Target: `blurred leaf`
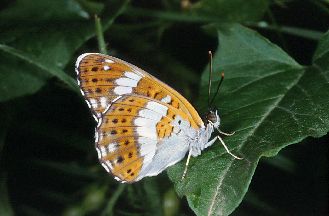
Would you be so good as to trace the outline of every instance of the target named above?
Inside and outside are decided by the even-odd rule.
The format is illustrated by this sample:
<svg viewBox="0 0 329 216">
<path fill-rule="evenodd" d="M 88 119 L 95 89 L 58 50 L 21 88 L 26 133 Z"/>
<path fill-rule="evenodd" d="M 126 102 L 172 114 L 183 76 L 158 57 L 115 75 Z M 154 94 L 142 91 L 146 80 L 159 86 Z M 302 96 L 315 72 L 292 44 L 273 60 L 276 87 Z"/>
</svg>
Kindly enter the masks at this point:
<svg viewBox="0 0 329 216">
<path fill-rule="evenodd" d="M 9 94 L 4 95 L 2 100 L 6 100 L 27 94 L 32 94 L 41 88 L 45 83 L 49 77 L 54 76 L 63 81 L 72 89 L 78 91 L 76 82 L 62 71 L 71 59 L 75 51 L 86 41 L 95 35 L 94 24 L 93 20 L 88 20 L 89 15 L 73 0 L 46 1 L 40 0 L 36 1 L 28 0 L 19 1 L 10 8 L 5 9 L 0 12 L 0 26 L 1 30 L 0 39 L 0 50 L 8 54 L 32 64 L 42 71 L 48 73 L 44 75 L 40 72 L 38 75 L 34 74 L 22 67 L 14 66 L 11 63 L 1 62 L 1 66 L 7 69 L 1 71 L 3 78 L 1 82 L 5 83 L 5 89 Z M 122 13 L 128 1 L 116 3 L 118 1 L 112 1 L 111 9 L 103 19 L 103 29 L 106 30 L 117 16 Z M 36 14 L 39 15 L 30 20 L 29 17 Z M 14 74 L 17 70 L 22 72 L 17 72 L 18 75 Z M 8 72 L 12 67 L 14 70 Z M 74 69 L 69 70 L 73 73 Z"/>
<path fill-rule="evenodd" d="M 329 129 L 329 115 L 327 111 L 329 107 L 329 91 L 327 66 L 329 61 L 326 55 L 322 55 L 322 63 L 315 67 L 302 67 L 279 48 L 254 32 L 238 25 L 234 25 L 219 30 L 219 41 L 220 47 L 214 58 L 214 71 L 226 71 L 226 78 L 220 96 L 215 103 L 219 108 L 222 119 L 222 124 L 227 131 L 236 131 L 235 135 L 225 138 L 226 143 L 234 153 L 244 158 L 243 160 L 236 160 L 225 152 L 224 148 L 220 145 L 214 145 L 197 158 L 192 161 L 187 173 L 187 177 L 182 183 L 180 179 L 184 168 L 184 161 L 168 170 L 170 177 L 176 184 L 176 190 L 182 195 L 186 195 L 190 206 L 197 215 L 228 215 L 238 206 L 246 192 L 258 162 L 261 156 L 275 156 L 279 150 L 288 145 L 297 143 L 309 136 L 318 137 L 325 135 Z M 206 104 L 208 71 L 206 68 L 202 78 L 202 88 L 200 104 Z M 327 39 L 323 39 L 319 46 L 320 51 L 327 42 Z M 218 81 L 220 77 L 219 73 L 214 75 Z M 328 49 L 324 49 L 326 54 Z M 319 58 L 315 58 L 316 63 Z"/>
<path fill-rule="evenodd" d="M 5 140 L 6 138 L 8 125 L 10 120 L 9 117 L 9 113 L 8 115 L 7 111 L 4 106 L 0 104 L 0 114 L 1 112 L 0 119 L 1 124 L 0 131 L 0 158 L 1 160 L 1 156 L 3 148 L 5 145 Z M 1 69 L 1 63 L 0 65 L 0 71 Z M 0 78 L 1 80 L 1 76 Z"/>
<path fill-rule="evenodd" d="M 7 177 L 5 173 L 0 170 L 0 215 L 3 216 L 9 216 L 14 215 L 14 213 L 9 200 L 7 185 Z M 2 137 L 0 137 L 0 146 L 2 141 L 1 139 Z M 1 136 L 1 133 L 0 135 Z"/>
<path fill-rule="evenodd" d="M 145 195 L 144 204 L 144 208 L 147 208 L 146 213 L 147 211 L 148 215 L 156 215 L 161 216 L 163 211 L 161 200 L 161 195 L 159 189 L 159 185 L 155 179 L 151 179 L 151 178 L 143 182 L 143 187 Z"/>
<path fill-rule="evenodd" d="M 26 21 L 38 22 L 42 21 L 55 20 L 80 19 L 81 17 L 85 18 L 89 15 L 83 11 L 79 4 L 74 0 L 58 0 L 54 1 L 36 0 L 30 1 L 32 0 L 16 0 L 5 10 L 1 11 L 0 18 L 2 21 L 7 20 L 15 21 L 20 20 L 27 19 Z"/>
<path fill-rule="evenodd" d="M 103 11 L 104 7 L 104 4 L 100 2 L 95 2 L 88 0 L 75 0 L 87 11 L 88 11 L 89 14 L 99 14 Z"/>
<path fill-rule="evenodd" d="M 92 185 L 88 190 L 81 206 L 87 212 L 91 212 L 100 208 L 106 198 L 105 195 L 107 186 Z"/>
<path fill-rule="evenodd" d="M 121 184 L 119 185 L 118 185 L 114 193 L 112 193 L 111 197 L 106 206 L 101 215 L 103 216 L 108 215 L 110 216 L 113 215 L 113 211 L 114 207 L 117 202 L 118 199 L 125 189 L 127 185 Z"/>
<path fill-rule="evenodd" d="M 135 17 L 136 16 L 144 16 L 155 17 L 160 19 L 165 20 L 185 22 L 214 22 L 218 23 L 229 22 L 238 22 L 255 21 L 259 20 L 263 16 L 269 5 L 268 0 L 251 0 L 247 1 L 243 0 L 203 0 L 198 2 L 191 6 L 190 10 L 186 11 L 179 11 L 169 10 L 159 11 L 134 7 L 130 7 L 127 11 L 126 15 Z"/>
<path fill-rule="evenodd" d="M 71 207 L 64 212 L 63 213 L 62 215 L 65 216 L 78 216 L 85 215 L 85 213 L 83 209 L 79 206 L 74 206 L 72 207 Z"/>
<path fill-rule="evenodd" d="M 259 197 L 258 196 L 255 192 L 249 190 L 245 197 L 245 202 L 262 212 L 262 215 L 272 216 L 281 215 L 286 215 L 282 212 L 281 212 L 277 209 L 276 209 Z M 243 214 L 243 211 L 239 211 L 239 207 L 235 213 L 234 211 L 232 215 L 236 215 L 239 216 Z M 247 213 L 246 215 L 248 215 Z"/>
<path fill-rule="evenodd" d="M 39 61 L 48 63 L 60 68 L 64 68 L 70 60 L 75 51 L 85 42 L 96 35 L 95 31 L 94 18 L 92 15 L 91 19 L 69 20 L 58 22 L 54 20 L 50 23 L 45 24 L 43 23 L 37 25 L 33 24 L 33 27 L 23 28 L 20 26 L 17 27 L 24 30 L 24 35 L 21 36 L 10 42 L 11 45 L 19 48 L 35 55 Z M 124 11 L 128 1 L 111 1 L 111 7 L 109 11 L 107 11 L 102 19 L 103 23 L 102 24 L 103 30 L 109 29 L 114 19 Z M 9 28 L 10 32 L 13 28 Z"/>
<path fill-rule="evenodd" d="M 192 6 L 192 11 L 200 15 L 207 16 L 212 17 L 210 16 L 217 17 L 223 21 L 241 22 L 248 21 L 252 21 L 259 20 L 263 16 L 269 5 L 269 0 L 251 0 L 247 1 L 243 0 L 201 0 Z"/>
<path fill-rule="evenodd" d="M 22 206 L 21 208 L 22 212 L 24 212 L 23 216 L 24 215 L 29 216 L 47 216 L 47 214 L 41 211 L 40 210 L 33 207 L 27 206 Z"/>
<path fill-rule="evenodd" d="M 66 216 L 83 215 L 87 215 L 92 213 L 100 209 L 102 205 L 106 202 L 106 197 L 105 197 L 108 186 L 109 185 L 102 185 L 98 183 L 92 183 L 84 189 L 83 194 L 83 198 L 73 205 L 63 211 L 62 215 Z"/>
<path fill-rule="evenodd" d="M 72 164 L 49 161 L 41 160 L 36 160 L 34 161 L 35 165 L 44 166 L 58 171 L 66 175 L 66 176 L 71 175 L 77 178 L 77 177 L 81 177 L 95 179 L 99 176 L 97 174 L 91 171 L 85 167 L 82 167 L 76 164 Z"/>
<path fill-rule="evenodd" d="M 296 165 L 294 161 L 287 157 L 279 154 L 274 157 L 264 159 L 263 162 L 275 167 L 281 170 L 283 170 L 290 173 L 294 173 L 296 170 Z"/>
<path fill-rule="evenodd" d="M 6 178 L 3 177 L 5 176 L 0 176 L 0 194 L 1 192 L 0 201 L 0 215 L 5 216 L 9 216 L 14 215 L 12 208 L 9 201 L 8 193 L 7 189 Z"/>
<path fill-rule="evenodd" d="M 320 8 L 320 10 L 328 15 L 329 14 L 329 10 L 328 8 L 329 4 L 329 0 L 317 0 L 315 1 L 310 1 L 310 2 L 318 7 L 319 10 Z"/>
<path fill-rule="evenodd" d="M 80 131 L 70 129 L 62 127 L 59 127 L 52 122 L 41 121 L 40 119 L 32 121 L 27 121 L 19 125 L 18 128 L 21 131 L 25 131 L 31 134 L 35 134 L 40 137 L 43 137 L 48 140 L 53 140 L 57 142 L 55 143 L 60 143 L 65 146 L 70 148 L 74 148 L 77 150 L 84 152 L 90 151 L 94 147 L 90 147 L 90 143 L 92 142 L 92 138 L 88 139 L 81 135 Z M 58 136 L 59 133 L 62 136 Z"/>
<path fill-rule="evenodd" d="M 75 50 L 83 44 L 83 43 L 94 35 L 93 22 L 88 20 L 89 15 L 73 0 L 44 1 L 40 0 L 35 1 L 29 0 L 20 0 L 10 8 L 3 10 L 0 14 L 1 19 L 0 24 L 2 31 L 0 35 L 0 43 L 2 43 L 25 52 L 27 55 L 35 57 L 39 61 L 63 69 L 70 59 Z M 83 16 L 78 16 L 78 14 L 86 14 Z"/>
<path fill-rule="evenodd" d="M 174 190 L 173 189 L 169 189 L 164 195 L 163 202 L 164 216 L 171 216 L 178 215 L 179 209 L 180 200 L 178 198 Z"/>
<path fill-rule="evenodd" d="M 204 22 L 215 21 L 218 19 L 215 17 L 203 16 L 195 14 L 193 15 L 188 14 L 190 13 L 184 13 L 172 11 L 163 11 L 157 10 L 159 11 L 147 9 L 134 7 L 129 7 L 126 13 L 127 16 L 136 17 L 140 16 L 145 17 L 153 17 L 158 18 L 162 20 L 166 20 L 178 22 Z"/>
<path fill-rule="evenodd" d="M 49 78 L 46 74 L 42 74 L 42 72 L 31 65 L 27 64 L 26 63 L 10 57 L 2 55 L 1 51 L 1 44 L 0 47 L 0 90 L 1 88 L 0 100 L 1 102 L 5 101 L 24 95 L 32 94 L 45 85 L 46 80 Z"/>
<path fill-rule="evenodd" d="M 251 23 L 247 25 L 249 25 L 252 26 L 269 30 L 280 31 L 280 32 L 301 37 L 308 39 L 314 40 L 318 40 L 323 37 L 323 33 L 315 30 L 306 29 L 294 27 L 286 26 L 281 26 L 269 25 L 268 23 L 264 22 L 259 22 L 255 24 Z"/>
<path fill-rule="evenodd" d="M 40 197 L 45 197 L 43 198 L 49 199 L 57 203 L 63 204 L 70 203 L 73 201 L 73 198 L 66 195 L 68 194 L 63 193 L 63 191 L 54 191 L 47 189 L 42 189 L 39 191 Z"/>
<path fill-rule="evenodd" d="M 3 169 L 2 165 L 3 161 L 3 157 L 2 152 L 4 145 L 5 147 L 5 142 L 7 134 L 7 130 L 9 119 L 6 111 L 1 105 L 0 107 L 0 111 L 2 115 L 0 115 L 0 120 L 1 124 L 0 131 L 0 215 L 6 216 L 10 216 L 15 214 L 14 213 L 9 200 L 7 184 L 7 175 Z"/>
<path fill-rule="evenodd" d="M 327 31 L 320 40 L 319 43 L 318 48 L 317 48 L 313 57 L 313 62 L 317 65 L 321 66 L 327 70 L 328 70 L 328 61 L 327 61 L 329 57 L 329 31 Z M 328 73 L 328 71 L 324 72 L 327 73 Z"/>
<path fill-rule="evenodd" d="M 72 90 L 78 91 L 78 89 L 75 80 L 60 69 L 43 63 L 23 52 L 7 46 L 0 44 L 0 51 L 8 55 L 1 58 L 1 66 L 3 69 L 0 74 L 1 78 L 1 87 L 4 93 L 0 95 L 0 101 L 4 101 L 15 97 L 33 93 L 45 84 L 46 80 L 53 76 L 57 77 L 69 86 Z M 30 65 L 19 64 L 18 59 L 22 60 Z M 8 56 L 13 56 L 12 60 L 8 60 Z"/>
</svg>

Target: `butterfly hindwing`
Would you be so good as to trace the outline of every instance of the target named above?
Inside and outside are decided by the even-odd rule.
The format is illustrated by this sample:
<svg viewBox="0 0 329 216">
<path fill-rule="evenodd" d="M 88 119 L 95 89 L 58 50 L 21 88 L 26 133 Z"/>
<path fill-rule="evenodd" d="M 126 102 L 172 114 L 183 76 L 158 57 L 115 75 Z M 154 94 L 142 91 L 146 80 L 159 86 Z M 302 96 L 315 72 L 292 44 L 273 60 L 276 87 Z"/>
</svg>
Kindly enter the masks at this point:
<svg viewBox="0 0 329 216">
<path fill-rule="evenodd" d="M 96 131 L 96 148 L 99 153 L 99 158 L 101 163 L 104 167 L 121 181 L 132 182 L 137 180 L 145 176 L 157 174 L 169 165 L 171 160 L 179 160 L 169 156 L 166 160 L 162 162 L 161 166 L 154 167 L 150 164 L 154 163 L 154 157 L 162 153 L 160 146 L 166 146 L 166 141 L 177 135 L 183 127 L 189 127 L 188 116 L 184 113 L 165 103 L 139 95 L 127 95 L 121 97 L 112 103 L 108 110 L 106 110 L 102 119 Z M 183 148 L 181 156 L 184 156 L 186 152 L 185 147 L 180 143 Z M 152 172 L 147 172 L 144 170 L 149 170 L 152 166 Z M 179 149 L 174 150 L 179 152 Z M 182 125 L 184 121 L 185 125 Z"/>
</svg>

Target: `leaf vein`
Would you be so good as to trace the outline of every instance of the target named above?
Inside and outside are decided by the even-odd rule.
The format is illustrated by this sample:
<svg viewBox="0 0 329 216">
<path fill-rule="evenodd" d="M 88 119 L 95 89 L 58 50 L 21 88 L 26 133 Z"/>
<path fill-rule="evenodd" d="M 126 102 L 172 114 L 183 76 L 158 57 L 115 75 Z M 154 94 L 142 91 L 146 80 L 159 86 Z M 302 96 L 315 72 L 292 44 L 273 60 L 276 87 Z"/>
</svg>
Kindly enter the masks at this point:
<svg viewBox="0 0 329 216">
<path fill-rule="evenodd" d="M 278 105 L 282 100 L 284 98 L 285 94 L 281 94 L 274 103 L 272 107 L 271 105 L 267 111 L 266 111 L 264 115 L 260 120 L 255 126 L 253 130 L 251 130 L 246 139 L 239 145 L 237 149 L 241 149 L 248 140 L 248 138 L 252 136 L 254 134 L 264 121 Z M 229 162 L 227 167 L 224 171 L 224 172 L 218 180 L 218 183 L 213 196 L 212 195 L 211 203 L 208 210 L 208 216 L 212 215 L 215 210 L 214 208 L 220 188 L 222 187 L 223 181 L 232 165 L 234 161 L 233 156 L 230 162 Z M 296 85 L 301 78 L 305 72 L 306 71 L 302 71 L 299 76 L 296 77 L 286 89 L 286 93 L 287 92 Z"/>
<path fill-rule="evenodd" d="M 264 76 L 259 76 L 259 78 L 246 83 L 237 88 L 232 91 L 228 92 L 228 94 L 231 94 L 236 92 L 242 89 L 243 88 L 248 86 L 254 83 L 259 81 L 270 77 L 278 74 L 284 73 L 287 71 L 285 70 L 279 70 L 278 72 L 274 72 L 274 73 L 267 74 Z"/>
</svg>

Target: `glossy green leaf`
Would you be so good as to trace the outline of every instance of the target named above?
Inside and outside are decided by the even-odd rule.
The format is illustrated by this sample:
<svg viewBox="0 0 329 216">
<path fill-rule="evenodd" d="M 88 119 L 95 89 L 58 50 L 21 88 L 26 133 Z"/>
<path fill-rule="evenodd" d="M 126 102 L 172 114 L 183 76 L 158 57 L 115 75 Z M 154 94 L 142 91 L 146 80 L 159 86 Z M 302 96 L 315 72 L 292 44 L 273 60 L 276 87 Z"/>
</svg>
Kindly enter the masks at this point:
<svg viewBox="0 0 329 216">
<path fill-rule="evenodd" d="M 309 136 L 318 137 L 325 135 L 329 129 L 329 102 L 328 45 L 328 33 L 321 42 L 315 56 L 316 66 L 305 67 L 300 65 L 279 48 L 255 32 L 238 25 L 235 25 L 218 30 L 218 37 L 220 46 L 214 58 L 214 77 L 218 81 L 220 77 L 220 72 L 225 70 L 225 80 L 219 96 L 214 103 L 219 109 L 221 117 L 221 130 L 226 131 L 235 131 L 236 133 L 232 136 L 224 138 L 227 146 L 237 155 L 241 156 L 244 160 L 237 160 L 230 156 L 218 142 L 203 152 L 201 156 L 192 159 L 188 171 L 186 179 L 181 181 L 185 161 L 169 169 L 169 176 L 176 184 L 176 189 L 180 195 L 186 195 L 190 206 L 197 215 L 228 215 L 238 206 L 247 191 L 258 162 L 262 156 L 274 156 L 281 149 L 288 145 L 297 143 Z M 207 90 L 208 70 L 206 69 L 202 78 L 200 106 L 207 104 Z"/>
</svg>

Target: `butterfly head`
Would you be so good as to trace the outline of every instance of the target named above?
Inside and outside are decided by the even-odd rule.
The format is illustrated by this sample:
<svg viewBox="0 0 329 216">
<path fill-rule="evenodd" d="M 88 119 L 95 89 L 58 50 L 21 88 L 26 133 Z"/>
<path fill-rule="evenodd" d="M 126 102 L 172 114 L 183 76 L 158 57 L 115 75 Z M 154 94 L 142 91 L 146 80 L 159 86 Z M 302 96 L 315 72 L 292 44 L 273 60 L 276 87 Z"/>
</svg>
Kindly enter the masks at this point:
<svg viewBox="0 0 329 216">
<path fill-rule="evenodd" d="M 209 124 L 213 125 L 216 128 L 218 128 L 220 124 L 220 117 L 219 117 L 217 108 L 210 108 L 208 112 L 206 113 L 204 118 L 204 122 L 206 125 Z"/>
</svg>

